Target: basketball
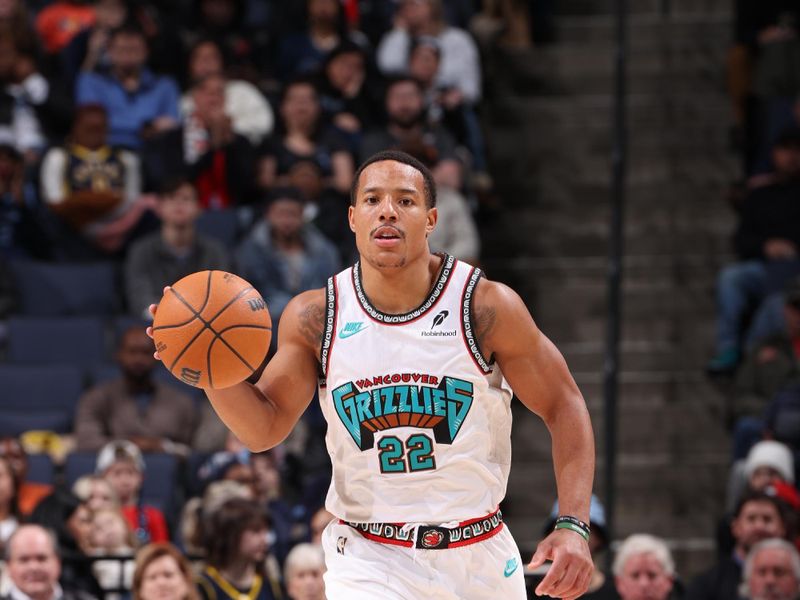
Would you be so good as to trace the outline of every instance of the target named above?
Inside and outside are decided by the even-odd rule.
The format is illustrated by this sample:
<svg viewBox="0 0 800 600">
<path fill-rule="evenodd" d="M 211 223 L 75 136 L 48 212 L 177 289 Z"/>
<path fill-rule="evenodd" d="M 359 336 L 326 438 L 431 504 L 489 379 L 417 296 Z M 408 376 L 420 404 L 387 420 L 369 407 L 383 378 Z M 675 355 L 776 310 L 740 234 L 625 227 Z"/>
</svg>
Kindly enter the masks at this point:
<svg viewBox="0 0 800 600">
<path fill-rule="evenodd" d="M 153 324 L 153 337 L 156 348 L 164 364 L 173 375 L 184 383 L 201 388 L 225 388 L 247 379 L 262 363 L 267 353 L 272 335 L 271 319 L 265 302 L 255 288 L 242 278 L 224 271 L 202 271 L 188 275 L 172 285 L 158 305 Z"/>
</svg>

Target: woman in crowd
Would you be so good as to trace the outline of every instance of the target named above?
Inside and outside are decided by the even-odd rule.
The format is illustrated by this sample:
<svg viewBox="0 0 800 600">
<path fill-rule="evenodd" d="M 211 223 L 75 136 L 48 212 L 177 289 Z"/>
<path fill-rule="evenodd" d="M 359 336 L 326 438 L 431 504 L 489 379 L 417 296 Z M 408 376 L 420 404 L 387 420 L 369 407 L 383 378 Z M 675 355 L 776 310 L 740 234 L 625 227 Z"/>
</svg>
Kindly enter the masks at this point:
<svg viewBox="0 0 800 600">
<path fill-rule="evenodd" d="M 172 545 L 168 543 L 154 543 L 143 547 L 136 555 L 136 566 L 133 577 L 132 596 L 134 600 L 199 600 L 193 580 L 192 568 L 187 559 Z"/>
<path fill-rule="evenodd" d="M 323 577 L 325 570 L 324 554 L 321 546 L 304 543 L 296 546 L 292 549 L 287 558 L 284 571 L 288 597 L 292 600 L 325 600 L 325 589 Z"/>
</svg>

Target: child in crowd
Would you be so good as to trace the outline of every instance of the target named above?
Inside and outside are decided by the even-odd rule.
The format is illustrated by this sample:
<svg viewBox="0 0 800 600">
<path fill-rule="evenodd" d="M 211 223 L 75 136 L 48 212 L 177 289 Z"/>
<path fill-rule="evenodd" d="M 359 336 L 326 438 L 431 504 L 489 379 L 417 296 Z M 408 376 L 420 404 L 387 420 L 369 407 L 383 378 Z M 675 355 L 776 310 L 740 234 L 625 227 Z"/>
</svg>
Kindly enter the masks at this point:
<svg viewBox="0 0 800 600">
<path fill-rule="evenodd" d="M 117 440 L 108 443 L 99 451 L 96 467 L 96 473 L 107 479 L 117 496 L 124 516 L 129 526 L 134 532 L 139 545 L 154 542 L 170 541 L 164 516 L 158 508 L 142 503 L 140 497 L 145 465 L 140 451 L 136 445 L 126 440 Z"/>
<path fill-rule="evenodd" d="M 109 600 L 120 598 L 119 594 L 108 594 L 109 590 L 122 588 L 131 589 L 134 567 L 134 551 L 135 539 L 124 516 L 118 508 L 102 508 L 94 513 L 92 520 L 92 526 L 90 535 L 91 553 L 95 556 L 131 556 L 130 560 L 121 561 L 117 560 L 98 560 L 93 563 L 93 572 L 100 585 L 106 593 L 105 598 Z"/>
<path fill-rule="evenodd" d="M 73 485 L 72 492 L 82 500 L 93 513 L 97 512 L 104 509 L 119 509 L 120 505 L 115 492 L 108 480 L 98 475 L 92 474 L 78 478 Z"/>
</svg>

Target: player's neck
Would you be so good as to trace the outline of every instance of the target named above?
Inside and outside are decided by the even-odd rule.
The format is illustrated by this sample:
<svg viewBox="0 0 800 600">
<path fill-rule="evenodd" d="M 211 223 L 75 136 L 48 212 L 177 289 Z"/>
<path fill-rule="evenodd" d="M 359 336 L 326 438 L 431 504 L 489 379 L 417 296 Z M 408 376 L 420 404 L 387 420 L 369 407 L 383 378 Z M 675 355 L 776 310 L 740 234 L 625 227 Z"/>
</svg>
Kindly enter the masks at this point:
<svg viewBox="0 0 800 600">
<path fill-rule="evenodd" d="M 375 308 L 387 314 L 404 314 L 418 307 L 429 295 L 434 281 L 439 273 L 442 263 L 442 257 L 426 252 L 412 262 L 398 268 L 378 268 L 363 260 L 361 262 L 361 277 L 364 291 L 370 302 Z"/>
</svg>

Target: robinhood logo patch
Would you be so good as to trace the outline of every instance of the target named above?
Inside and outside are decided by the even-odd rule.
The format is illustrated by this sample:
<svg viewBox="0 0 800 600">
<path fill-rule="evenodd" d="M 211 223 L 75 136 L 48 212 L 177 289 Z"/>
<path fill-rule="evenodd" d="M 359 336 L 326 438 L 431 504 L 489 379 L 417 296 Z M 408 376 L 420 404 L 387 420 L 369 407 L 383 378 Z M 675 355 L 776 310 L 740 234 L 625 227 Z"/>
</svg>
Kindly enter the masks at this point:
<svg viewBox="0 0 800 600">
<path fill-rule="evenodd" d="M 374 447 L 374 432 L 406 426 L 431 429 L 437 443 L 451 444 L 456 437 L 473 402 L 473 386 L 470 382 L 451 377 L 444 377 L 440 382 L 437 376 L 415 373 L 382 376 L 346 383 L 332 390 L 331 395 L 336 412 L 357 446 L 363 451 Z"/>
</svg>

